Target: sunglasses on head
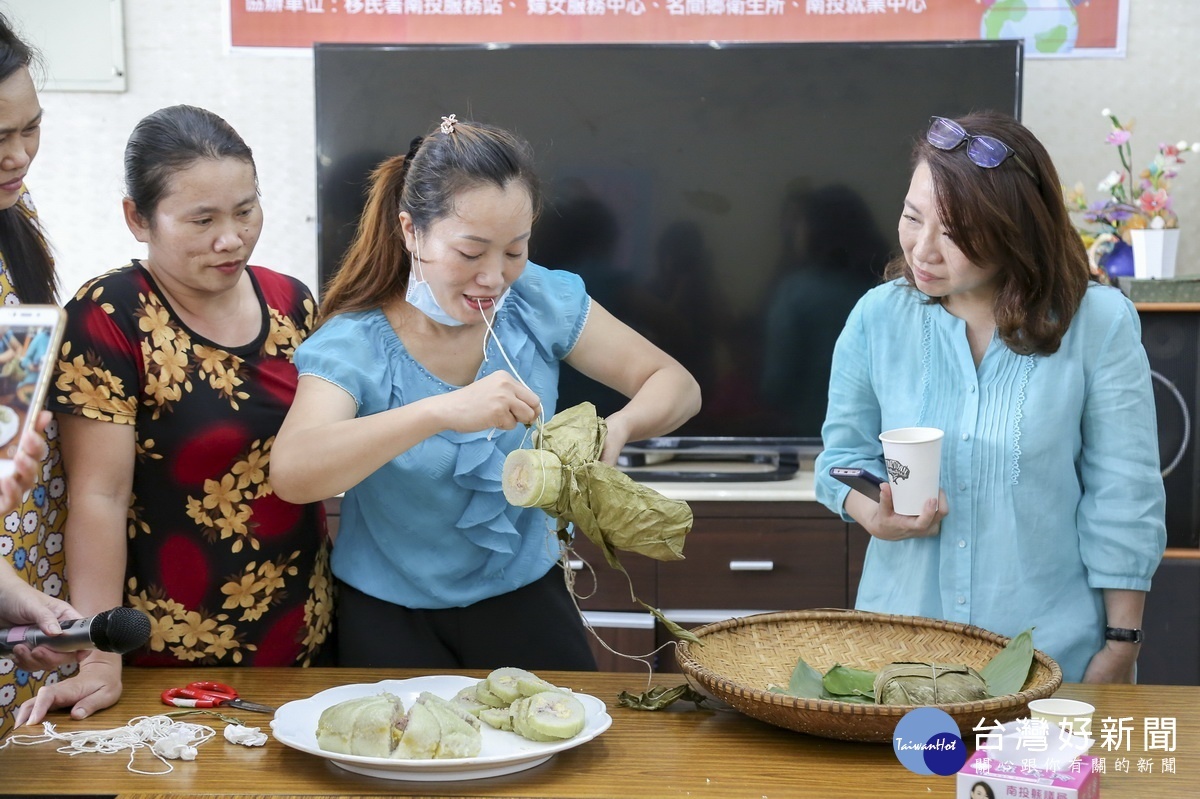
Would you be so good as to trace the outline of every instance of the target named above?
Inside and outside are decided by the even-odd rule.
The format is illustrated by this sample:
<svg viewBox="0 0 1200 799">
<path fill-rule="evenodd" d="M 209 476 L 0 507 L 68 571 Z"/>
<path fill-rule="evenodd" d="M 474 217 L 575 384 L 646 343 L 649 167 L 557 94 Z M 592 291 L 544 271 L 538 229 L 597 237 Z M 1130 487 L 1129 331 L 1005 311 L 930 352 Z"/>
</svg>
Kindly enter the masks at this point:
<svg viewBox="0 0 1200 799">
<path fill-rule="evenodd" d="M 990 169 L 998 167 L 1010 157 L 1040 186 L 1040 179 L 1009 145 L 992 136 L 970 134 L 955 121 L 934 115 L 926 135 L 927 143 L 940 150 L 951 151 L 967 142 L 967 156 L 977 166 Z"/>
</svg>

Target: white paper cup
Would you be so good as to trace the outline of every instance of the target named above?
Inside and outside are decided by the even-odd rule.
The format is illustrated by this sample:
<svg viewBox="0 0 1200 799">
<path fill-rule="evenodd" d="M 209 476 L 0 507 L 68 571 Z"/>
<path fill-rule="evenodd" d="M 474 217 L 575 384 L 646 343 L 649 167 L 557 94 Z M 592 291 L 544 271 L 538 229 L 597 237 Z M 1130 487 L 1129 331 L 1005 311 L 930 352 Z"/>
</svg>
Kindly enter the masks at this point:
<svg viewBox="0 0 1200 799">
<path fill-rule="evenodd" d="M 1076 700 L 1061 698 L 1047 698 L 1031 701 L 1028 706 L 1031 719 L 1043 719 L 1049 727 L 1057 727 L 1076 735 L 1090 736 L 1093 716 L 1095 708 L 1090 704 Z"/>
<path fill-rule="evenodd" d="M 926 427 L 910 427 L 886 431 L 878 435 L 883 447 L 889 482 L 892 488 L 894 509 L 899 514 L 915 516 L 920 515 L 927 499 L 937 499 L 939 494 L 941 449 L 944 433 L 941 429 Z"/>
</svg>

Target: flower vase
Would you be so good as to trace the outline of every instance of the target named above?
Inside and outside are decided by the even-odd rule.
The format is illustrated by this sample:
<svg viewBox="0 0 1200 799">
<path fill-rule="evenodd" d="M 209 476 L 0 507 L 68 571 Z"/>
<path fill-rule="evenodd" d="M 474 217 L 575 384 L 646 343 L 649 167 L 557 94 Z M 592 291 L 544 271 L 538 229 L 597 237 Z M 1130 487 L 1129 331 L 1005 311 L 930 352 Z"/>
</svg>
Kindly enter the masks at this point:
<svg viewBox="0 0 1200 799">
<path fill-rule="evenodd" d="M 1129 231 L 1133 248 L 1134 262 L 1134 276 L 1139 279 L 1154 279 L 1173 278 L 1175 274 L 1175 265 L 1180 231 L 1177 227 L 1169 229 L 1136 229 Z"/>
<path fill-rule="evenodd" d="M 1117 279 L 1134 276 L 1134 271 L 1132 247 L 1120 238 L 1112 236 L 1113 241 L 1109 250 L 1099 256 L 1099 265 L 1111 279 Z"/>
</svg>

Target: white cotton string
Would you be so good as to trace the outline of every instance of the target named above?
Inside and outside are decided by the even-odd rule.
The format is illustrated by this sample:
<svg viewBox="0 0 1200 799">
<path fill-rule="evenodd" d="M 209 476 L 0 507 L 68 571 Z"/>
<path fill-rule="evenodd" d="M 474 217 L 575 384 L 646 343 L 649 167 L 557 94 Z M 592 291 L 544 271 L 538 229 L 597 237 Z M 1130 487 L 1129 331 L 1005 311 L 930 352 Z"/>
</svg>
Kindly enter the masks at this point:
<svg viewBox="0 0 1200 799">
<path fill-rule="evenodd" d="M 11 744 L 27 746 L 56 741 L 66 742 L 56 751 L 73 756 L 86 753 L 113 754 L 127 749 L 131 751 L 127 768 L 130 772 L 145 775 L 162 775 L 174 770 L 168 759 L 194 760 L 196 756 L 196 748 L 215 736 L 215 731 L 209 727 L 175 720 L 164 715 L 135 717 L 123 727 L 105 730 L 94 730 L 60 733 L 51 722 L 43 722 L 42 734 L 11 734 L 0 746 L 0 750 Z M 137 751 L 148 747 L 150 752 L 167 767 L 165 771 L 150 772 L 135 768 L 133 764 Z"/>
<path fill-rule="evenodd" d="M 524 448 L 528 440 L 534 429 L 532 426 L 527 426 L 522 438 L 520 445 L 519 444 L 518 449 Z"/>
<path fill-rule="evenodd" d="M 483 342 L 483 357 L 486 363 L 488 357 L 486 348 L 489 337 L 495 341 L 498 350 L 502 356 L 510 371 L 523 386 L 533 391 L 520 375 L 504 349 L 491 323 L 480 304 L 479 309 L 487 330 Z M 544 425 L 544 405 L 539 404 L 538 423 Z M 495 428 L 488 434 L 487 439 L 491 441 Z"/>
<path fill-rule="evenodd" d="M 573 555 L 593 574 L 593 594 L 598 586 L 593 567 L 565 542 L 559 541 L 560 551 L 559 565 L 563 569 L 565 585 L 584 626 L 605 650 L 618 657 L 638 662 L 647 668 L 647 690 L 651 685 L 654 674 L 651 658 L 664 649 L 676 645 L 674 641 L 669 641 L 643 655 L 634 655 L 621 652 L 611 647 L 595 629 L 579 606 L 579 600 L 588 598 L 592 595 L 582 596 L 576 592 L 574 571 L 570 565 L 570 559 Z"/>
</svg>

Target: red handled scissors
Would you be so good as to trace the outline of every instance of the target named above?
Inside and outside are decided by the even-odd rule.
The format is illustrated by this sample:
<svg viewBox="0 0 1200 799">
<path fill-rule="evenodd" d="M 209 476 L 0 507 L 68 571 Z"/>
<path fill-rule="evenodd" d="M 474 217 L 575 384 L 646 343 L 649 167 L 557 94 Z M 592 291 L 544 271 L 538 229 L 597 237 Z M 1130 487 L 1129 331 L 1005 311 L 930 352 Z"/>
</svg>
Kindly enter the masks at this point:
<svg viewBox="0 0 1200 799">
<path fill-rule="evenodd" d="M 237 690 L 226 684 L 210 681 L 196 681 L 182 687 L 169 688 L 161 694 L 163 703 L 171 706 L 193 708 L 211 708 L 221 706 L 226 706 L 254 712 L 275 713 L 275 708 L 240 699 Z"/>
</svg>

